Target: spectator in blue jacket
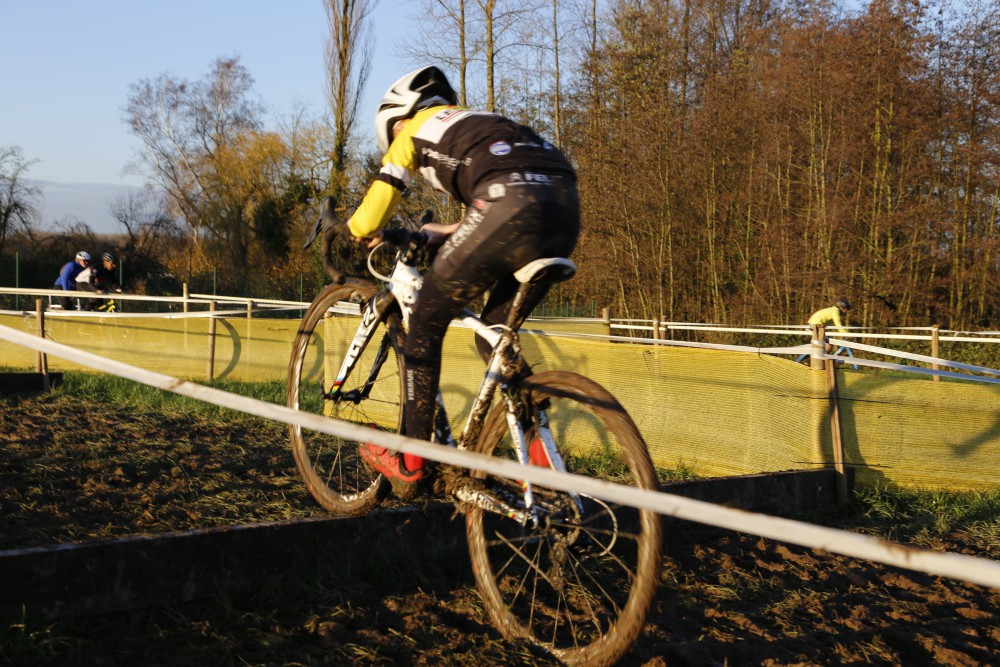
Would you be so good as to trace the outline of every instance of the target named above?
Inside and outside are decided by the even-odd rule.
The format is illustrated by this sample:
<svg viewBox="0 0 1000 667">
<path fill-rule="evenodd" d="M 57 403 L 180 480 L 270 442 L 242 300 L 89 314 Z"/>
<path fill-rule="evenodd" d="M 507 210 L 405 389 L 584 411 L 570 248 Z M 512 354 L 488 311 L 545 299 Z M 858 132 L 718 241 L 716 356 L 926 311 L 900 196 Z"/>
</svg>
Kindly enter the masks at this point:
<svg viewBox="0 0 1000 667">
<path fill-rule="evenodd" d="M 55 288 L 67 291 L 76 291 L 77 287 L 76 280 L 77 276 L 88 267 L 91 261 L 91 257 L 89 253 L 85 251 L 81 251 L 76 254 L 74 261 L 69 262 L 63 266 L 55 283 Z M 68 296 L 61 296 L 56 298 L 58 303 L 65 310 L 73 310 L 74 308 L 72 301 Z"/>
</svg>

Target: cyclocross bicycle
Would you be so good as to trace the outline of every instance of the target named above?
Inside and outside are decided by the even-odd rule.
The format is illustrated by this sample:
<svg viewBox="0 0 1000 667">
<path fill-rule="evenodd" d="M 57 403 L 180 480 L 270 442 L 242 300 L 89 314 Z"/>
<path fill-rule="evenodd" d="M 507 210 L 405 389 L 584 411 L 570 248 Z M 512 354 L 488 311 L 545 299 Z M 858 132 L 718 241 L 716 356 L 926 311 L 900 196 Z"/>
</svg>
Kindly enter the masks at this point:
<svg viewBox="0 0 1000 667">
<path fill-rule="evenodd" d="M 661 573 L 661 521 L 656 513 L 480 472 L 436 466 L 434 492 L 454 502 L 465 516 L 469 552 L 476 581 L 492 622 L 505 637 L 529 639 L 567 664 L 609 665 L 628 650 L 641 630 Z M 307 246 L 323 224 L 323 263 L 333 281 L 309 305 L 294 341 L 288 374 L 287 405 L 293 408 L 399 433 L 403 423 L 403 351 L 409 310 L 416 296 L 417 267 L 427 260 L 424 234 L 398 229 L 386 231 L 383 244 L 369 254 L 369 270 L 390 285 L 381 289 L 367 280 L 346 277 L 332 265 L 330 248 L 339 222 L 328 205 Z M 513 326 L 489 326 L 467 310 L 457 319 L 493 345 L 487 371 L 459 436 L 454 436 L 439 393 L 433 438 L 436 442 L 531 465 L 596 477 L 653 490 L 658 480 L 644 441 L 631 418 L 614 397 L 596 383 L 576 373 L 557 371 L 533 373 L 523 358 L 517 332 Z M 290 425 L 290 439 L 296 464 L 311 494 L 320 505 L 337 515 L 364 515 L 388 496 L 389 483 L 361 460 L 358 442 Z M 517 322 L 531 291 L 574 276 L 576 268 L 569 259 L 553 258 L 534 261 L 516 273 L 521 286 L 507 323 Z M 390 277 L 378 275 L 372 257 L 383 247 L 397 248 L 395 267 Z"/>
</svg>

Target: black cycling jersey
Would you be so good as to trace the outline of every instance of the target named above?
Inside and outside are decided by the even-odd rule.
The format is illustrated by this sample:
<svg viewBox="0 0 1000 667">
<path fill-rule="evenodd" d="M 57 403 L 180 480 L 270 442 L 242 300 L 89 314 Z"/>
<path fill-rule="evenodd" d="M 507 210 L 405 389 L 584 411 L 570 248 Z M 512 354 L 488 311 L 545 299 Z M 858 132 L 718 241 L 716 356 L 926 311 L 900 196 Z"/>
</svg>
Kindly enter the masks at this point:
<svg viewBox="0 0 1000 667">
<path fill-rule="evenodd" d="M 575 173 L 561 152 L 529 128 L 496 114 L 438 105 L 422 111 L 409 120 L 392 143 L 384 158 L 381 170 L 349 224 L 352 233 L 359 237 L 369 236 L 379 229 L 388 219 L 398 203 L 402 192 L 418 172 L 435 189 L 449 194 L 466 205 L 471 204 L 474 192 L 479 184 L 499 173 L 520 172 L 526 179 L 543 178 L 547 174 L 562 174 L 575 181 Z"/>
</svg>

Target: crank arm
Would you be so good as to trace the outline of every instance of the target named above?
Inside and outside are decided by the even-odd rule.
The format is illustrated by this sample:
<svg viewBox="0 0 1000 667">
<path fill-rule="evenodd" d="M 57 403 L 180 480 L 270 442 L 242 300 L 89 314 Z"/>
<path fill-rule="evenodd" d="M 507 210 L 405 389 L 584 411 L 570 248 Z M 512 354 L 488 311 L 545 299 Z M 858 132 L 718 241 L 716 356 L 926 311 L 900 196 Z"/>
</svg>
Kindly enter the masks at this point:
<svg viewBox="0 0 1000 667">
<path fill-rule="evenodd" d="M 537 528 L 538 520 L 533 514 L 516 508 L 488 493 L 468 486 L 462 486 L 453 492 L 453 497 L 458 505 L 476 507 L 511 519 L 523 526 L 531 524 Z"/>
</svg>

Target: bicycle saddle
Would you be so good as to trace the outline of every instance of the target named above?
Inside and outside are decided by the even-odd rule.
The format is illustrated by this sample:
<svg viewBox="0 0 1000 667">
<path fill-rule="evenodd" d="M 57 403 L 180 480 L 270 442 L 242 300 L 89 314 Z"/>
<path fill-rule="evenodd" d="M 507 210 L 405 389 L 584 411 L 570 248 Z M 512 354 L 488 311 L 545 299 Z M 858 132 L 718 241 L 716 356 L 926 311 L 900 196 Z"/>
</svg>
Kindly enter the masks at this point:
<svg viewBox="0 0 1000 667">
<path fill-rule="evenodd" d="M 532 261 L 514 273 L 515 278 L 522 283 L 535 283 L 547 280 L 554 283 L 566 281 L 574 277 L 577 272 L 577 268 L 574 262 L 566 258 L 556 257 L 554 258 L 543 258 Z"/>
</svg>

